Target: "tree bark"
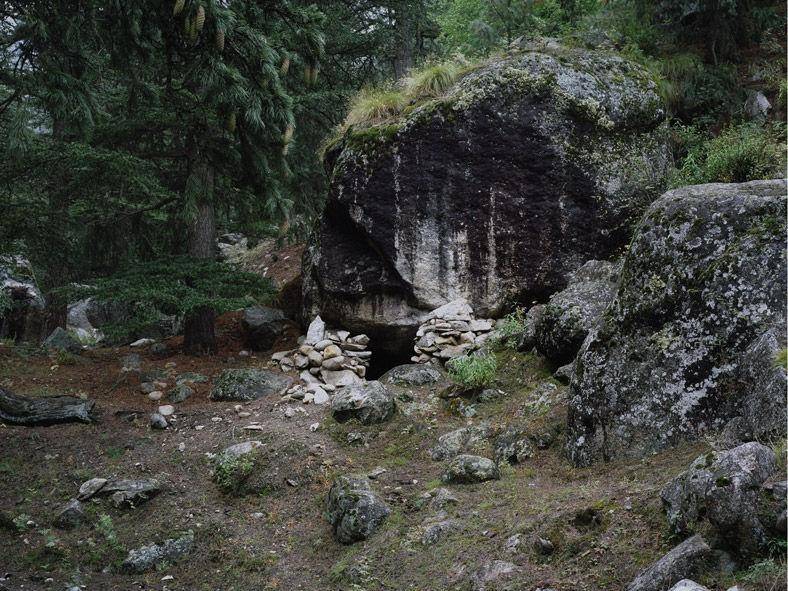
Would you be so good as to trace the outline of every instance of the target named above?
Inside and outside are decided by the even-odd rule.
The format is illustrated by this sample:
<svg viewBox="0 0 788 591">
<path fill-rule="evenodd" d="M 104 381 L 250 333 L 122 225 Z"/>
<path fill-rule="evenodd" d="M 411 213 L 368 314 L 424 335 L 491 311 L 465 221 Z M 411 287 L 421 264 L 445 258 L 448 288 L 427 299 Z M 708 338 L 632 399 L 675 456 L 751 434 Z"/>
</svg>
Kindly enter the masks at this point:
<svg viewBox="0 0 788 591">
<path fill-rule="evenodd" d="M 95 403 L 91 401 L 69 396 L 58 396 L 38 398 L 30 398 L 14 394 L 0 387 L 0 422 L 17 425 L 28 426 L 43 426 L 64 423 L 75 422 L 90 423 L 96 421 L 93 414 Z"/>
<path fill-rule="evenodd" d="M 414 24 L 412 14 L 407 2 L 401 2 L 399 8 L 395 11 L 396 45 L 396 53 L 394 63 L 395 76 L 396 80 L 400 80 L 406 76 L 413 66 L 413 50 L 415 41 Z"/>
<path fill-rule="evenodd" d="M 210 164 L 196 151 L 191 163 L 190 185 L 202 188 L 201 198 L 197 203 L 197 214 L 189 229 L 188 253 L 192 258 L 211 260 L 215 259 L 215 248 L 216 222 L 213 202 L 214 172 Z M 215 330 L 215 311 L 209 305 L 196 309 L 185 317 L 184 324 L 184 339 L 183 348 L 185 353 L 195 355 L 215 354 L 217 350 Z"/>
</svg>

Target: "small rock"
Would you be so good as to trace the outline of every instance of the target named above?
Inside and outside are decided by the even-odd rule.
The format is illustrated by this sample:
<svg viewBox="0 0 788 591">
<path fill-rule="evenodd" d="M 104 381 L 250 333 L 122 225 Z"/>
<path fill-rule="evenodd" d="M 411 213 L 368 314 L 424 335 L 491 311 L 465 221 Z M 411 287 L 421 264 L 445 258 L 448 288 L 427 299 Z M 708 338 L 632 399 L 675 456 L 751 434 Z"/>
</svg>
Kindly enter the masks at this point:
<svg viewBox="0 0 788 591">
<path fill-rule="evenodd" d="M 152 429 L 161 430 L 167 429 L 168 423 L 165 417 L 159 413 L 152 413 L 150 417 L 150 426 Z"/>
<path fill-rule="evenodd" d="M 395 409 L 393 396 L 384 385 L 376 381 L 370 381 L 365 384 L 348 388 L 336 395 L 332 401 L 331 409 L 334 417 L 338 422 L 345 422 L 351 419 L 357 420 L 363 424 L 368 425 L 383 422 L 391 418 Z"/>
<path fill-rule="evenodd" d="M 95 495 L 107 484 L 108 480 L 103 478 L 94 478 L 85 482 L 80 486 L 77 498 L 83 501 L 89 499 Z"/>
<path fill-rule="evenodd" d="M 151 345 L 156 341 L 150 338 L 141 338 L 131 343 L 129 346 L 133 348 L 139 348 Z"/>
<path fill-rule="evenodd" d="M 170 405 L 161 405 L 163 406 L 159 406 L 158 410 L 159 414 L 165 417 L 168 417 L 174 414 L 175 410 L 174 406 Z"/>
<path fill-rule="evenodd" d="M 60 529 L 71 529 L 83 523 L 86 519 L 86 517 L 82 503 L 76 499 L 71 499 L 60 512 L 54 522 L 54 526 Z"/>
<path fill-rule="evenodd" d="M 483 457 L 466 454 L 461 454 L 454 458 L 447 468 L 443 475 L 444 482 L 461 484 L 464 483 L 476 483 L 491 480 L 496 480 L 500 478 L 500 472 L 497 465 L 492 460 Z"/>
<path fill-rule="evenodd" d="M 169 392 L 167 396 L 169 401 L 173 403 L 180 403 L 188 399 L 194 394 L 194 390 L 184 383 L 182 383 Z"/>
<path fill-rule="evenodd" d="M 320 316 L 316 316 L 309 326 L 304 341 L 305 344 L 314 345 L 323 340 L 324 340 L 326 326 Z"/>
<path fill-rule="evenodd" d="M 340 543 L 347 544 L 366 539 L 372 535 L 386 519 L 391 512 L 389 508 L 372 490 L 366 477 L 351 475 L 345 475 L 335 479 L 328 494 L 326 516 L 333 529 L 334 536 Z"/>
<path fill-rule="evenodd" d="M 669 591 L 710 591 L 707 587 L 701 585 L 689 579 L 683 579 L 671 587 Z"/>
<path fill-rule="evenodd" d="M 159 401 L 163 397 L 163 393 L 160 391 L 156 390 L 149 393 L 148 394 L 148 398 L 153 401 Z"/>
</svg>

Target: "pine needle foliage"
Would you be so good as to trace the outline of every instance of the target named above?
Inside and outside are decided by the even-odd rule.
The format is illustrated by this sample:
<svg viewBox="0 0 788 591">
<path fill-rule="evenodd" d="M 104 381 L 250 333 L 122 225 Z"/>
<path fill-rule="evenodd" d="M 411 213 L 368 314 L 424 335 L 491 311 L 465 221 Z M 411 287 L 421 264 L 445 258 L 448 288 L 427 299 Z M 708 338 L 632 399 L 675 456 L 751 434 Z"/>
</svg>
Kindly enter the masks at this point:
<svg viewBox="0 0 788 591">
<path fill-rule="evenodd" d="M 111 276 L 94 281 L 91 285 L 63 288 L 55 292 L 73 298 L 91 297 L 100 302 L 118 306 L 130 312 L 121 324 L 105 327 L 108 333 L 116 337 L 134 334 L 142 327 L 149 326 L 165 315 L 181 318 L 208 305 L 219 313 L 270 302 L 275 290 L 271 281 L 257 274 L 240 271 L 229 264 L 186 257 L 175 257 L 131 266 Z"/>
</svg>

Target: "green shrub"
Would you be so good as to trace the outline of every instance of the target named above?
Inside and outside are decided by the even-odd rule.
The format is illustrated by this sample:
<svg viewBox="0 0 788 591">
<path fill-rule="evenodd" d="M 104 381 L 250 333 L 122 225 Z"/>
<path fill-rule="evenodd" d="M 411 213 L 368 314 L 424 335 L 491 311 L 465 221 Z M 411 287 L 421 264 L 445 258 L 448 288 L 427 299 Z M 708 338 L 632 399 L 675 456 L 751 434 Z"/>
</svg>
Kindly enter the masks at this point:
<svg viewBox="0 0 788 591">
<path fill-rule="evenodd" d="M 519 307 L 497 322 L 494 333 L 495 343 L 504 347 L 513 348 L 517 347 L 517 340 L 522 334 L 525 328 L 525 318 L 526 314 L 525 309 Z"/>
<path fill-rule="evenodd" d="M 491 354 L 479 354 L 475 355 L 467 355 L 450 360 L 447 364 L 450 379 L 465 388 L 482 388 L 491 384 L 496 377 L 497 369 L 497 360 L 495 356 Z"/>
<path fill-rule="evenodd" d="M 222 491 L 227 494 L 240 494 L 245 483 L 253 471 L 254 463 L 253 454 L 245 454 L 235 457 L 220 458 L 216 463 L 213 477 L 214 481 Z"/>
<path fill-rule="evenodd" d="M 780 144 L 782 126 L 762 127 L 752 123 L 746 123 L 727 128 L 718 136 L 707 141 L 698 142 L 697 130 L 693 128 L 680 128 L 679 136 L 691 139 L 687 143 L 687 153 L 680 167 L 673 176 L 670 183 L 672 187 L 715 182 L 742 182 L 761 179 L 774 178 L 783 172 L 785 165 L 785 146 Z"/>
</svg>

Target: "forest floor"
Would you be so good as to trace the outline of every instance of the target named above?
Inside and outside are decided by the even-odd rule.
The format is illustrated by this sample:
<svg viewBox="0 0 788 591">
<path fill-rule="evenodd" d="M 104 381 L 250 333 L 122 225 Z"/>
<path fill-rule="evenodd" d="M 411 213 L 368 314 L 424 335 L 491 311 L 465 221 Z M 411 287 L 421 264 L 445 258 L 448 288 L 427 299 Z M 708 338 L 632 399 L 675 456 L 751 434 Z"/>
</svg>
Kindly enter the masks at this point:
<svg viewBox="0 0 788 591">
<path fill-rule="evenodd" d="M 267 398 L 242 405 L 248 417 L 239 416 L 234 403 L 208 401 L 209 384 L 195 384 L 196 395 L 177 405 L 176 419 L 166 431 L 151 431 L 147 418 L 157 405 L 141 392 L 136 374 L 120 372 L 121 360 L 131 349 L 96 349 L 61 363 L 39 352 L 0 346 L 0 385 L 25 395 L 71 394 L 95 399 L 101 415 L 98 423 L 32 428 L 0 426 L 0 590 L 62 590 L 73 584 L 88 590 L 142 589 L 211 591 L 314 590 L 532 590 L 549 587 L 559 591 L 618 590 L 676 543 L 669 538 L 659 499 L 660 488 L 709 447 L 702 442 L 637 461 L 617 462 L 581 469 L 573 468 L 561 454 L 565 387 L 555 383 L 539 357 L 500 351 L 499 399 L 473 405 L 476 415 L 469 419 L 467 404 L 445 402 L 434 395 L 439 387 L 397 388 L 400 412 L 388 423 L 365 427 L 351 423 L 337 424 L 326 407 Z M 480 484 L 446 486 L 459 501 L 439 513 L 425 500 L 425 493 L 439 486 L 444 463 L 431 460 L 430 449 L 441 434 L 469 424 L 486 424 L 495 429 L 516 425 L 544 435 L 544 444 L 528 459 L 504 470 L 501 479 Z M 336 474 L 380 472 L 371 485 L 393 509 L 389 519 L 371 539 L 347 547 L 336 542 L 323 515 L 325 495 Z M 106 498 L 87 501 L 88 523 L 70 530 L 57 530 L 52 524 L 61 507 L 76 494 L 81 483 L 93 477 L 156 478 L 165 484 L 163 492 L 135 509 L 117 509 Z M 208 359 L 178 355 L 178 339 L 167 342 L 175 353 L 163 359 L 143 354 L 143 370 L 161 368 L 171 376 L 191 370 L 213 378 L 226 368 L 267 365 L 268 354 L 243 357 L 237 314 L 221 319 L 221 353 Z M 258 493 L 239 497 L 223 493 L 211 479 L 211 455 L 236 442 L 262 440 L 267 486 Z M 196 538 L 192 553 L 145 575 L 116 574 L 115 568 L 130 550 L 192 530 Z M 700 579 L 712 589 L 726 589 L 736 581 L 745 589 L 779 589 L 785 570 L 753 576 L 752 570 Z M 432 544 L 421 539 L 428 525 L 448 518 L 456 525 Z M 515 570 L 496 581 L 484 582 L 484 572 L 495 560 L 509 563 Z M 536 536 L 549 539 L 556 549 L 546 556 L 532 543 Z"/>
</svg>

